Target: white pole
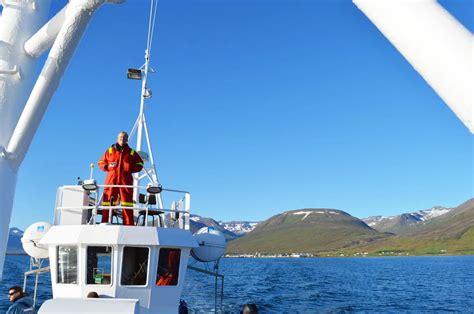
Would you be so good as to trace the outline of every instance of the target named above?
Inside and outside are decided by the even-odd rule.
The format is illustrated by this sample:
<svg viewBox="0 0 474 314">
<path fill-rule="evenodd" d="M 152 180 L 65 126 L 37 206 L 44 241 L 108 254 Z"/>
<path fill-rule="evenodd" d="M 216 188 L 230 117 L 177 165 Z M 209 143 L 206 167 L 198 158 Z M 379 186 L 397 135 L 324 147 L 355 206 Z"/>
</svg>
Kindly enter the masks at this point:
<svg viewBox="0 0 474 314">
<path fill-rule="evenodd" d="M 474 96 L 472 90 L 474 83 L 474 37 L 466 28 L 453 17 L 439 4 L 434 0 L 352 0 L 357 6 L 376 26 L 410 63 L 453 111 L 472 133 L 474 133 Z"/>
<path fill-rule="evenodd" d="M 9 227 L 17 179 L 17 171 L 11 165 L 6 158 L 0 158 L 0 216 L 1 214 L 0 224 L 0 281 L 2 280 L 2 276 L 4 263 L 4 259 L 9 233 Z"/>
<path fill-rule="evenodd" d="M 23 49 L 24 42 L 46 21 L 50 6 L 50 0 L 36 1 L 34 7 L 31 1 L 2 1 L 3 7 L 2 15 L 0 19 L 0 218 L 0 282 L 2 278 L 4 259 L 9 232 L 9 227 L 16 185 L 18 168 L 10 160 L 4 149 L 10 138 L 32 88 L 37 60 L 27 56 Z"/>
<path fill-rule="evenodd" d="M 137 121 L 137 137 L 136 150 L 141 152 L 142 148 L 143 129 L 144 117 L 144 107 L 147 78 L 149 66 L 149 59 L 148 50 L 145 50 L 145 60 L 144 69 L 142 72 L 143 77 L 142 78 L 142 84 L 140 102 L 140 106 L 139 115 Z M 138 204 L 139 195 L 139 191 L 137 187 L 139 186 L 140 180 L 139 173 L 135 173 L 134 178 L 134 201 Z"/>
</svg>

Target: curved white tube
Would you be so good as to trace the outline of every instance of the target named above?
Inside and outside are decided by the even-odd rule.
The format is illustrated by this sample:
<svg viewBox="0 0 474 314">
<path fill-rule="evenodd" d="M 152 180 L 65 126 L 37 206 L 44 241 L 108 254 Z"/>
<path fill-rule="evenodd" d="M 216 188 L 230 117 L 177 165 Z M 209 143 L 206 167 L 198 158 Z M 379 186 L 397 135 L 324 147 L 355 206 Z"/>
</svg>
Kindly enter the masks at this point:
<svg viewBox="0 0 474 314">
<path fill-rule="evenodd" d="M 38 57 L 48 49 L 52 46 L 64 22 L 66 14 L 66 10 L 67 6 L 66 6 L 59 12 L 47 23 L 27 41 L 24 46 L 25 52 L 30 56 L 36 58 Z"/>
<path fill-rule="evenodd" d="M 36 82 L 34 87 L 17 124 L 7 147 L 7 151 L 12 155 L 14 161 L 18 166 L 22 162 L 50 101 L 59 84 L 63 74 L 72 57 L 73 53 L 83 34 L 94 10 L 104 2 L 104 0 L 90 1 L 80 1 L 75 0 L 70 2 L 65 13 L 66 17 L 57 37 L 51 49 L 42 71 Z M 88 6 L 92 2 L 95 6 Z"/>
<path fill-rule="evenodd" d="M 3 152 L 3 146 L 6 146 L 9 140 L 30 93 L 34 80 L 37 60 L 26 55 L 23 49 L 23 44 L 40 26 L 46 20 L 50 5 L 50 0 L 43 0 L 36 3 L 36 8 L 32 8 L 31 2 L 23 1 L 4 3 L 0 24 L 0 154 L 0 280 L 1 282 L 5 254 L 9 231 L 9 226 L 17 178 L 17 169 Z"/>
<path fill-rule="evenodd" d="M 473 91 L 474 79 L 473 61 L 474 57 L 474 39 L 472 34 L 440 5 L 434 0 L 352 0 L 357 6 L 379 29 L 430 85 L 468 128 L 474 134 L 474 113 L 473 109 L 474 97 Z"/>
</svg>

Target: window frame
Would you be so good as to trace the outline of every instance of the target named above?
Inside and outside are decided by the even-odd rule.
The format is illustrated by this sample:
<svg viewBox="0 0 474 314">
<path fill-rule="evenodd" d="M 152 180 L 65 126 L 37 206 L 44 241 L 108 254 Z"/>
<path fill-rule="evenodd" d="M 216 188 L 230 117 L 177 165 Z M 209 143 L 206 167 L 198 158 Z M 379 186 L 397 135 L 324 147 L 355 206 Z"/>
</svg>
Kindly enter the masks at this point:
<svg viewBox="0 0 474 314">
<path fill-rule="evenodd" d="M 94 287 L 94 286 L 101 287 L 109 287 L 113 286 L 114 280 L 114 250 L 115 252 L 113 245 L 86 245 L 85 248 L 85 254 L 84 263 L 85 267 L 83 279 L 84 279 L 84 284 L 85 286 Z M 87 283 L 87 279 L 88 265 L 87 261 L 88 259 L 88 248 L 91 247 L 111 247 L 110 264 L 111 271 L 110 273 L 111 277 L 110 284 L 91 284 Z"/>
<path fill-rule="evenodd" d="M 150 246 L 130 245 L 123 245 L 122 249 L 121 250 L 121 263 L 118 284 L 120 287 L 129 288 L 141 288 L 148 287 L 150 283 L 150 266 L 152 249 Z M 124 263 L 123 263 L 125 255 L 125 248 L 127 248 L 128 247 L 135 248 L 148 249 L 148 254 L 146 274 L 146 281 L 145 285 L 128 285 L 122 284 L 122 280 L 123 270 Z"/>
<path fill-rule="evenodd" d="M 55 249 L 56 253 L 56 262 L 55 283 L 56 285 L 73 286 L 78 286 L 80 282 L 80 261 L 79 257 L 80 251 L 80 247 L 77 245 L 57 245 Z M 59 282 L 59 269 L 60 271 L 59 263 L 59 251 L 60 247 L 67 247 L 76 249 L 76 278 L 75 283 L 67 283 Z"/>
<path fill-rule="evenodd" d="M 181 276 L 181 267 L 183 247 L 159 247 L 157 254 L 157 262 L 155 276 L 155 280 L 154 287 L 159 288 L 176 288 L 181 286 L 181 281 L 182 283 Z M 175 285 L 158 285 L 156 284 L 158 273 L 159 266 L 160 262 L 160 254 L 162 249 L 168 249 L 179 250 L 180 252 L 179 262 L 178 269 L 178 277 L 177 284 Z"/>
</svg>

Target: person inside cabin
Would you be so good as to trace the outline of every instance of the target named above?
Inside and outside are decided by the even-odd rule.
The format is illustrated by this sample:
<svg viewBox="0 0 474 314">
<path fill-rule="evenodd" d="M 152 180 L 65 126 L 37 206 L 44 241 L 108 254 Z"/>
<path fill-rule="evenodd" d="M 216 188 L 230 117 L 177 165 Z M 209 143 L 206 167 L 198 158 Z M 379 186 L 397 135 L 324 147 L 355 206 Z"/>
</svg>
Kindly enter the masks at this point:
<svg viewBox="0 0 474 314">
<path fill-rule="evenodd" d="M 100 169 L 108 173 L 104 185 L 133 185 L 133 173 L 139 172 L 143 169 L 144 163 L 142 159 L 137 152 L 128 146 L 128 134 L 123 131 L 118 134 L 116 143 L 109 147 L 98 163 Z M 112 206 L 117 205 L 119 200 L 122 206 L 133 207 L 133 188 L 129 187 L 104 187 L 102 203 L 105 206 Z M 123 209 L 123 223 L 126 225 L 134 225 L 134 219 L 133 210 Z M 102 218 L 102 222 L 108 222 L 109 218 L 109 210 L 103 210 Z"/>
<path fill-rule="evenodd" d="M 177 285 L 178 281 L 179 266 L 180 260 L 180 250 L 169 250 L 167 258 L 163 258 L 164 262 L 162 260 L 162 256 L 160 252 L 160 258 L 156 284 L 158 286 L 173 286 Z"/>
<path fill-rule="evenodd" d="M 17 286 L 14 286 L 9 289 L 9 300 L 13 303 L 6 312 L 7 314 L 34 313 L 33 304 L 33 300 L 26 295 L 21 287 Z"/>
</svg>

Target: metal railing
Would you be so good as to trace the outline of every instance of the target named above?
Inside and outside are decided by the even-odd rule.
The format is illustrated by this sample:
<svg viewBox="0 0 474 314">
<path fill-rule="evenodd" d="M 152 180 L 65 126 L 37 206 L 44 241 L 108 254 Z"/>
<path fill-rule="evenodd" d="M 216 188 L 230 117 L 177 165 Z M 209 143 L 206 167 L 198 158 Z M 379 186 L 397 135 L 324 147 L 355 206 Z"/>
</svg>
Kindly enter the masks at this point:
<svg viewBox="0 0 474 314">
<path fill-rule="evenodd" d="M 106 188 L 127 188 L 145 191 L 147 187 L 143 186 L 123 185 L 97 185 L 95 190 L 89 191 L 84 190 L 87 196 L 88 206 L 83 204 L 79 206 L 63 206 L 64 201 L 63 196 L 59 192 L 56 203 L 54 218 L 54 225 L 61 225 L 61 217 L 64 211 L 70 212 L 75 212 L 78 216 L 84 218 L 76 224 L 98 224 L 97 217 L 104 213 L 104 211 L 108 211 L 108 219 L 107 223 L 113 224 L 113 217 L 119 217 L 123 210 L 132 210 L 134 214 L 135 225 L 138 226 L 140 217 L 143 216 L 144 221 L 143 226 L 148 226 L 149 222 L 149 216 L 153 216 L 155 221 L 156 217 L 160 227 L 169 228 L 177 228 L 189 230 L 190 218 L 190 192 L 174 189 L 168 189 L 162 188 L 160 194 L 162 196 L 167 193 L 177 193 L 182 195 L 178 200 L 171 202 L 171 208 L 163 208 L 156 204 L 150 204 L 149 200 L 154 196 L 156 202 L 158 194 L 149 194 L 151 193 L 142 194 L 146 199 L 145 203 L 135 202 L 133 206 L 115 205 L 102 205 L 103 191 Z M 116 203 L 114 199 L 112 203 Z"/>
<path fill-rule="evenodd" d="M 30 257 L 30 270 L 25 272 L 24 271 L 24 276 L 23 291 L 26 292 L 28 278 L 31 274 L 35 276 L 35 282 L 33 296 L 33 308 L 35 308 L 37 299 L 38 284 L 39 280 L 39 276 L 40 274 L 44 274 L 50 272 L 50 267 L 48 266 L 43 267 L 42 264 L 44 260 L 45 259 L 36 259 L 32 257 Z"/>
</svg>

